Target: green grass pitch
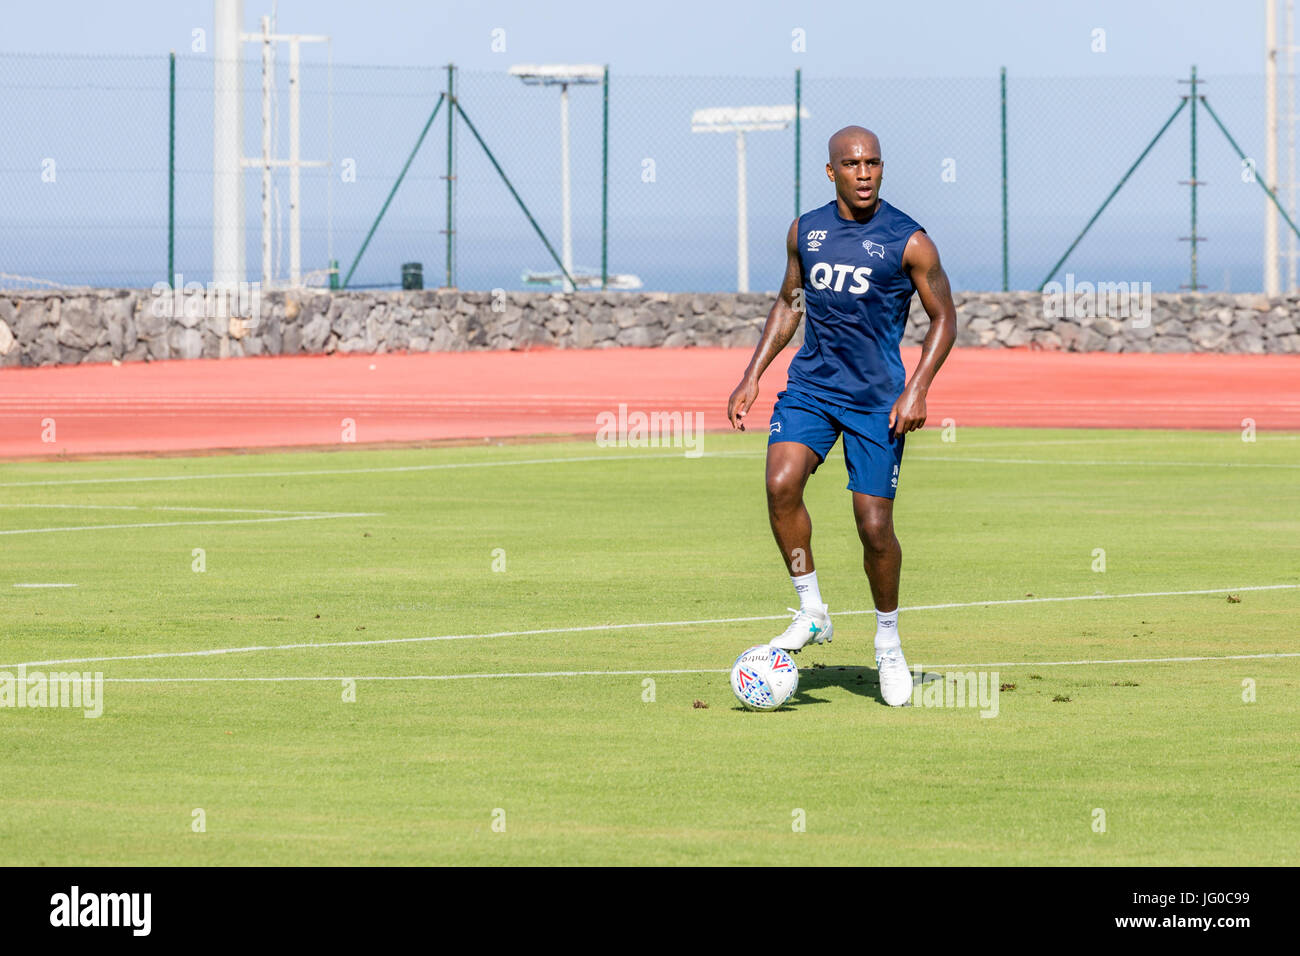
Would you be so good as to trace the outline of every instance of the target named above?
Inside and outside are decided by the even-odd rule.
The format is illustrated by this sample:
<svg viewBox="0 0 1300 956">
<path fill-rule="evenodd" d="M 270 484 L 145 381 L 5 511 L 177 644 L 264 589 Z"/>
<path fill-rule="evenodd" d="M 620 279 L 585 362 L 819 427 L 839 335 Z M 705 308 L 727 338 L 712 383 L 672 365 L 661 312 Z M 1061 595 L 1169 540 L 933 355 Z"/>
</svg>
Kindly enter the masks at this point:
<svg viewBox="0 0 1300 956">
<path fill-rule="evenodd" d="M 952 443 L 930 428 L 909 438 L 895 518 L 905 554 L 900 629 L 910 664 L 999 673 L 998 716 L 988 720 L 975 708 L 886 708 L 875 685 L 871 638 L 871 610 L 838 449 L 809 485 L 817 569 L 836 624 L 835 643 L 800 654 L 801 688 L 789 707 L 762 715 L 738 709 L 724 673 L 740 650 L 778 634 L 793 594 L 767 529 L 762 478 L 763 434 L 706 435 L 700 459 L 669 449 L 608 449 L 577 443 L 0 464 L 0 668 L 103 672 L 103 716 L 70 709 L 0 707 L 0 844 L 5 864 L 913 864 L 1294 865 L 1299 861 L 1298 767 L 1300 644 L 1300 436 L 1262 432 L 1252 444 L 1236 433 L 961 429 Z"/>
</svg>

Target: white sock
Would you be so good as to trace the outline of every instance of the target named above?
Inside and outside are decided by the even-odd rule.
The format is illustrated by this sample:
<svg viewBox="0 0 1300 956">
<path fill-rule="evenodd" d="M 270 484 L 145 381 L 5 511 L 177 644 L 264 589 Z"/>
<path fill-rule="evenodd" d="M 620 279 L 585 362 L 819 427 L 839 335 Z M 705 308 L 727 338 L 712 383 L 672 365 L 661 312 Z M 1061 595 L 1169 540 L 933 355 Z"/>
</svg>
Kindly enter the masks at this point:
<svg viewBox="0 0 1300 956">
<path fill-rule="evenodd" d="M 801 609 L 815 608 L 821 611 L 825 606 L 822 601 L 818 585 L 816 571 L 800 576 L 791 576 L 791 580 L 799 597 Z"/>
<path fill-rule="evenodd" d="M 874 644 L 876 652 L 901 647 L 901 640 L 898 633 L 898 609 L 891 612 L 876 611 L 877 621 L 877 629 L 874 640 Z"/>
</svg>

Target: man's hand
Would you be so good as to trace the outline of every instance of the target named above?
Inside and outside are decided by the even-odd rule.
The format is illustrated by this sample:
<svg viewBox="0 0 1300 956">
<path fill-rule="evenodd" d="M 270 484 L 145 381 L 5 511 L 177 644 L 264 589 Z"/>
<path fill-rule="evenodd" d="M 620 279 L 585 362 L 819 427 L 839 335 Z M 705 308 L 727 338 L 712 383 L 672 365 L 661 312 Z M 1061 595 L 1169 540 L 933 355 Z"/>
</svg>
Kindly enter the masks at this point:
<svg viewBox="0 0 1300 956">
<path fill-rule="evenodd" d="M 925 232 L 918 230 L 912 234 L 905 247 L 902 264 L 912 281 L 930 321 L 930 327 L 923 342 L 921 359 L 902 393 L 891 409 L 889 424 L 892 432 L 896 438 L 923 426 L 927 416 L 926 395 L 931 382 L 950 351 L 955 340 L 956 314 L 947 277 L 941 265 L 937 248 Z"/>
<path fill-rule="evenodd" d="M 727 414 L 735 430 L 744 430 L 743 419 L 759 395 L 759 379 L 775 357 L 791 340 L 802 318 L 802 269 L 798 245 L 798 219 L 791 223 L 786 238 L 787 269 L 780 292 L 770 310 L 758 343 L 740 384 L 732 392 L 728 402 Z"/>
<path fill-rule="evenodd" d="M 748 411 L 759 395 L 758 380 L 747 376 L 732 392 L 728 402 L 728 416 L 734 429 L 745 431 L 743 420 Z"/>
<path fill-rule="evenodd" d="M 891 431 L 896 437 L 920 428 L 924 425 L 927 413 L 925 390 L 909 385 L 895 402 L 890 413 L 889 423 Z"/>
</svg>

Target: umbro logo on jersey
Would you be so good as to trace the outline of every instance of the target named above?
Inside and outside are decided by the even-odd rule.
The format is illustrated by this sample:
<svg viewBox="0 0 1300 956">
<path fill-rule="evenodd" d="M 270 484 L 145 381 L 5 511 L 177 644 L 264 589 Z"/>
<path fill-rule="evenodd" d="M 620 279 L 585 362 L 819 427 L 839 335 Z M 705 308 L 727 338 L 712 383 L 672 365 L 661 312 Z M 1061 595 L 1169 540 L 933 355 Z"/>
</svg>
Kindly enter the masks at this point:
<svg viewBox="0 0 1300 956">
<path fill-rule="evenodd" d="M 882 244 L 874 242 L 870 240 L 864 240 L 862 244 L 868 255 L 874 255 L 885 258 L 885 248 Z"/>
<path fill-rule="evenodd" d="M 828 234 L 826 230 L 812 230 L 807 234 L 806 239 L 808 240 L 807 251 L 812 252 L 817 251 Z"/>
</svg>

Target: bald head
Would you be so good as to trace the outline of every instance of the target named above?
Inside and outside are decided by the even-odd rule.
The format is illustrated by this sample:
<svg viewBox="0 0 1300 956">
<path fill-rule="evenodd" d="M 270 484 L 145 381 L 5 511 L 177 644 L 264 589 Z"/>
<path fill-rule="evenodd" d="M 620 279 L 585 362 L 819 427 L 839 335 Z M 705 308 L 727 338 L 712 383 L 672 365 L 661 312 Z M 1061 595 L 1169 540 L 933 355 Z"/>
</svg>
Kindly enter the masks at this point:
<svg viewBox="0 0 1300 956">
<path fill-rule="evenodd" d="M 839 130 L 830 137 L 828 144 L 827 176 L 835 185 L 840 216 L 865 221 L 874 215 L 878 203 L 883 164 L 878 136 L 862 126 L 849 126 Z"/>
<path fill-rule="evenodd" d="M 860 126 L 847 126 L 834 133 L 828 141 L 828 159 L 833 166 L 839 158 L 847 153 L 857 153 L 861 155 L 880 156 L 880 145 L 878 137 L 872 131 Z"/>
</svg>

